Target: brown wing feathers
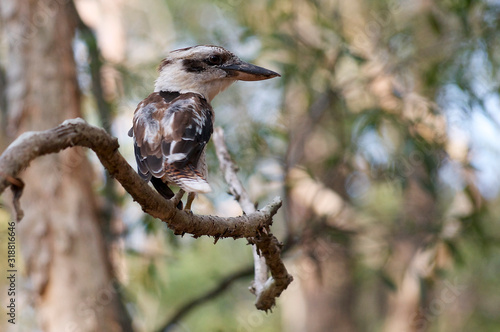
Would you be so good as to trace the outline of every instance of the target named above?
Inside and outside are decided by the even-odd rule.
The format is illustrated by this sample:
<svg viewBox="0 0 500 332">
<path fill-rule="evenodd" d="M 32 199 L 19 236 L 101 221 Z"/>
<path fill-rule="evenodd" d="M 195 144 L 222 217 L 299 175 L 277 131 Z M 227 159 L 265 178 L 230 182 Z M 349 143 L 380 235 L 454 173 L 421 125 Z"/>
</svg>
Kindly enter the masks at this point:
<svg viewBox="0 0 500 332">
<path fill-rule="evenodd" d="M 213 131 L 213 111 L 207 101 L 199 95 L 192 93 L 183 94 L 167 92 L 160 92 L 152 94 L 139 104 L 134 115 L 134 125 L 132 129 L 135 143 L 135 154 L 138 166 L 138 172 L 145 180 L 149 180 L 153 177 L 158 178 L 163 178 L 169 182 L 174 182 L 186 191 L 203 192 L 211 191 L 203 175 L 198 168 L 202 153 Z M 155 187 L 160 184 L 156 183 Z"/>
</svg>

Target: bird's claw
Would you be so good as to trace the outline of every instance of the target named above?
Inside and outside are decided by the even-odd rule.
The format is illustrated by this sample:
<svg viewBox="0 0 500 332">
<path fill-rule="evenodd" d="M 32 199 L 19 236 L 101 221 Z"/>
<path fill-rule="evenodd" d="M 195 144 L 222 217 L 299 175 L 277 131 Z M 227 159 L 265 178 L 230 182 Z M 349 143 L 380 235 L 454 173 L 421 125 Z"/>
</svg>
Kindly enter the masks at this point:
<svg viewBox="0 0 500 332">
<path fill-rule="evenodd" d="M 183 191 L 185 190 L 180 189 L 171 199 L 176 207 L 181 210 L 183 205 L 181 200 L 185 192 Z"/>
</svg>

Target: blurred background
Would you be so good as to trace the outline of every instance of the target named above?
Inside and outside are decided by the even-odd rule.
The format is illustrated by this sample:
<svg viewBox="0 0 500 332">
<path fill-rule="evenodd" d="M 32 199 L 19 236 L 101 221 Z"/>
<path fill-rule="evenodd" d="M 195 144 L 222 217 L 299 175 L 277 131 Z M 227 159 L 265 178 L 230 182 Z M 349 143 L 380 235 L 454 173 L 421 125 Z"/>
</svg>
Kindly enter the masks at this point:
<svg viewBox="0 0 500 332">
<path fill-rule="evenodd" d="M 115 0 L 1 0 L 0 87 L 0 151 L 24 131 L 50 129 L 66 119 L 81 116 L 90 123 L 104 128 L 119 139 L 120 151 L 134 167 L 132 139 L 127 136 L 137 104 L 152 92 L 158 64 L 169 50 L 200 44 L 219 44 L 246 60 L 279 72 L 283 77 L 263 82 L 238 82 L 213 100 L 217 125 L 223 127 L 241 178 L 254 201 L 262 206 L 278 194 L 285 202 L 274 222 L 273 232 L 284 244 L 283 257 L 295 281 L 284 291 L 272 313 L 257 312 L 248 289 L 252 276 L 252 253 L 245 241 L 198 239 L 174 236 L 164 223 L 145 215 L 118 183 L 110 179 L 92 152 L 76 148 L 38 159 L 21 176 L 27 186 L 21 202 L 27 215 L 17 227 L 18 266 L 16 327 L 6 322 L 6 300 L 2 301 L 1 331 L 312 331 L 498 331 L 500 327 L 500 70 L 500 2 L 496 0 L 390 1 L 345 0 L 163 1 Z M 208 146 L 209 179 L 215 191 L 194 201 L 194 213 L 233 216 L 242 214 L 220 175 L 212 143 Z M 9 193 L 3 193 L 0 214 L 1 269 L 6 272 L 7 223 L 11 218 Z M 7 280 L 0 278 L 0 294 L 6 299 Z"/>
</svg>

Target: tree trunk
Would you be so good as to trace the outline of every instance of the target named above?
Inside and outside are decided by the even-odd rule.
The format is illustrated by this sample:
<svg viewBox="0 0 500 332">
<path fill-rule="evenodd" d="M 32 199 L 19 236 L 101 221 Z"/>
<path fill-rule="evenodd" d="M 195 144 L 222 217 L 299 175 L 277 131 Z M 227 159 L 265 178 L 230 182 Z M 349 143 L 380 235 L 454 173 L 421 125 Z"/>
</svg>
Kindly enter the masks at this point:
<svg viewBox="0 0 500 332">
<path fill-rule="evenodd" d="M 285 295 L 290 301 L 283 301 L 284 323 L 285 330 L 291 332 L 307 331 L 314 332 L 334 331 L 339 332 L 350 332 L 356 330 L 353 312 L 354 297 L 353 266 L 350 241 L 335 241 L 329 235 L 330 227 L 336 228 L 335 217 L 341 214 L 342 204 L 336 204 L 332 201 L 327 203 L 329 211 L 326 215 L 316 210 L 322 200 L 337 197 L 338 201 L 343 201 L 345 177 L 339 165 L 334 175 L 327 177 L 332 181 L 327 188 L 323 182 L 315 181 L 307 175 L 304 177 L 310 180 L 303 181 L 299 165 L 315 165 L 315 161 L 308 159 L 306 143 L 325 118 L 324 114 L 335 109 L 335 96 L 332 90 L 328 90 L 309 106 L 308 112 L 304 114 L 301 108 L 284 106 L 290 114 L 290 119 L 297 119 L 289 125 L 290 142 L 287 157 L 287 176 L 286 219 L 292 234 L 300 235 L 303 252 L 294 262 L 291 271 L 296 283 Z M 300 96 L 291 96 L 286 105 L 296 105 L 301 103 L 297 101 Z M 326 199 L 325 193 L 331 194 Z M 299 309 L 296 303 L 301 303 Z"/>
<path fill-rule="evenodd" d="M 22 177 L 26 185 L 21 201 L 26 216 L 18 226 L 19 242 L 29 278 L 33 286 L 36 310 L 40 328 L 45 331 L 131 331 L 131 323 L 119 299 L 101 231 L 97 206 L 92 187 L 92 171 L 83 149 L 73 148 L 62 153 L 41 158 L 34 162 Z M 7 131 L 11 139 L 26 131 L 46 129 L 57 125 L 66 119 L 81 116 L 80 101 L 72 44 L 75 32 L 74 6 L 69 0 L 5 0 L 1 5 L 4 38 L 8 41 L 7 94 Z"/>
<path fill-rule="evenodd" d="M 409 178 L 404 193 L 403 212 L 400 233 L 392 240 L 393 254 L 387 265 L 387 269 L 398 290 L 388 295 L 388 308 L 385 325 L 383 331 L 388 332 L 406 331 L 411 332 L 422 332 L 427 331 L 429 325 L 423 308 L 427 308 L 429 300 L 432 296 L 433 291 L 432 282 L 435 265 L 435 245 L 425 247 L 430 238 L 429 234 L 432 227 L 436 227 L 437 219 L 436 202 L 429 191 L 422 187 L 422 183 L 429 180 L 429 176 L 422 167 L 415 167 L 412 174 Z"/>
</svg>

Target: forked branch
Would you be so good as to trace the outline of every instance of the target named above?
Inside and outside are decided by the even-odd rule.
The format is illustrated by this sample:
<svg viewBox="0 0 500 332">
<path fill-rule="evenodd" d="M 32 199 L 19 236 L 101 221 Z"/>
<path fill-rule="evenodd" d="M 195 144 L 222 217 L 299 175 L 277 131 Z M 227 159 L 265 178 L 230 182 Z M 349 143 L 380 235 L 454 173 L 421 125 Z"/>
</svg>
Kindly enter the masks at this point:
<svg viewBox="0 0 500 332">
<path fill-rule="evenodd" d="M 270 231 L 266 226 L 261 233 L 260 231 L 256 236 L 248 237 L 248 241 L 253 245 L 254 257 L 254 271 L 255 275 L 253 284 L 250 289 L 256 296 L 256 307 L 260 310 L 269 310 L 275 305 L 275 300 L 288 286 L 293 281 L 293 277 L 289 275 L 280 255 L 282 245 Z M 220 128 L 216 128 L 213 137 L 219 161 L 220 167 L 229 186 L 229 191 L 239 203 L 244 213 L 250 215 L 257 212 L 248 194 L 236 174 L 237 168 L 230 156 L 225 143 L 223 130 Z M 268 270 L 271 275 L 268 279 Z"/>
<path fill-rule="evenodd" d="M 179 235 L 190 234 L 195 237 L 206 236 L 211 236 L 215 238 L 246 238 L 256 236 L 272 224 L 272 217 L 282 205 L 280 198 L 275 198 L 270 204 L 252 214 L 226 218 L 206 215 L 193 215 L 177 209 L 172 201 L 166 200 L 155 191 L 144 181 L 140 177 L 121 155 L 118 150 L 119 145 L 116 138 L 109 135 L 105 130 L 90 125 L 80 118 L 66 121 L 57 127 L 45 131 L 25 133 L 17 138 L 0 156 L 0 195 L 9 185 L 17 189 L 16 182 L 23 183 L 18 178 L 22 170 L 28 167 L 31 161 L 41 156 L 52 153 L 56 153 L 73 146 L 80 146 L 92 149 L 97 155 L 102 164 L 107 170 L 141 206 L 144 212 L 167 223 L 174 233 Z"/>
<path fill-rule="evenodd" d="M 92 149 L 111 176 L 115 178 L 142 208 L 144 212 L 163 221 L 178 235 L 190 234 L 194 237 L 211 236 L 215 238 L 245 238 L 256 247 L 256 252 L 266 259 L 263 261 L 255 254 L 257 275 L 252 288 L 257 297 L 256 307 L 261 310 L 270 310 L 276 299 L 292 280 L 292 277 L 288 274 L 280 257 L 280 244 L 270 231 L 274 216 L 283 203 L 278 197 L 260 210 L 255 210 L 244 189 L 236 176 L 236 169 L 230 158 L 220 129 L 213 135 L 221 163 L 221 167 L 233 193 L 243 207 L 244 216 L 226 218 L 215 216 L 190 214 L 176 208 L 174 202 L 163 198 L 143 180 L 119 153 L 117 139 L 109 135 L 105 130 L 90 125 L 81 119 L 71 119 L 50 130 L 26 133 L 18 137 L 0 156 L 0 195 L 9 185 L 14 192 L 14 205 L 19 221 L 22 217 L 19 200 L 22 192 L 23 183 L 19 178 L 19 174 L 35 159 L 46 154 L 55 153 L 70 147 L 80 146 Z M 266 264 L 272 274 L 268 280 Z"/>
</svg>

